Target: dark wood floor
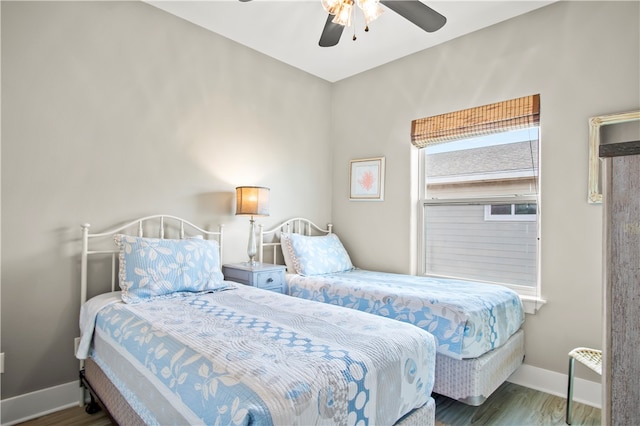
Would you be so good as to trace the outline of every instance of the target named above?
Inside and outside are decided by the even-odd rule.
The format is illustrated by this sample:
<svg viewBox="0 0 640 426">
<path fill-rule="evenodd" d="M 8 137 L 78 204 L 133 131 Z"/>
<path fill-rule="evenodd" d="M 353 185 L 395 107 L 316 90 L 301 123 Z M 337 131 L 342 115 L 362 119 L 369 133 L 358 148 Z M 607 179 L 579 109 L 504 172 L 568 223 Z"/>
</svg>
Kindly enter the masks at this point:
<svg viewBox="0 0 640 426">
<path fill-rule="evenodd" d="M 510 383 L 505 383 L 482 405 L 478 407 L 472 407 L 441 396 L 436 397 L 436 426 L 461 425 L 494 425 L 515 426 L 564 425 L 566 402 L 564 398 L 554 396 Z M 76 426 L 110 426 L 111 422 L 103 411 L 93 415 L 86 414 L 83 407 L 74 407 L 20 424 L 26 426 L 51 426 L 55 425 Z M 580 403 L 574 403 L 573 412 L 573 425 L 601 425 L 600 410 Z"/>
<path fill-rule="evenodd" d="M 486 401 L 481 406 L 475 407 L 469 406 L 442 396 L 436 396 L 436 426 L 455 425 L 497 425 L 512 426 L 565 425 L 566 399 L 530 389 L 525 387 L 506 382 Z M 572 425 L 601 425 L 600 410 L 587 405 L 574 402 L 572 412 Z"/>
</svg>

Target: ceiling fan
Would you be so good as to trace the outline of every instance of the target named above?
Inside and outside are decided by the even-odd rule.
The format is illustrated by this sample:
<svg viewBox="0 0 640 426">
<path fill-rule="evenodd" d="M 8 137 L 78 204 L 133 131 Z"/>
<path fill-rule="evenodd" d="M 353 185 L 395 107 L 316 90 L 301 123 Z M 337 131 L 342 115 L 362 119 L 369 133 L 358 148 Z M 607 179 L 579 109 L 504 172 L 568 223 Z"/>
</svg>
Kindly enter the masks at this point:
<svg viewBox="0 0 640 426">
<path fill-rule="evenodd" d="M 352 11 L 355 1 L 365 15 L 365 20 L 367 24 L 372 20 L 378 17 L 384 10 L 379 6 L 379 2 L 427 32 L 434 32 L 441 28 L 447 22 L 446 17 L 426 5 L 419 0 L 321 0 L 324 8 L 329 13 L 319 41 L 319 47 L 330 47 L 338 44 L 345 26 L 350 26 Z M 239 0 L 245 2 L 252 0 Z M 364 31 L 369 31 L 367 26 Z"/>
</svg>

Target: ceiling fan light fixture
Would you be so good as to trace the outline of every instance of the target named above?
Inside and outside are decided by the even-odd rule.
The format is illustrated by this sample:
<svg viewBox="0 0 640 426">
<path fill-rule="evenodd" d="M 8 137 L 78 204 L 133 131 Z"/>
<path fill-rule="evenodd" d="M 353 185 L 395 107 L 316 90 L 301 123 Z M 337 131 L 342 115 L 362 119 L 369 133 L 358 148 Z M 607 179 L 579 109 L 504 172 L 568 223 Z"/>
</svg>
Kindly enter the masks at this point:
<svg viewBox="0 0 640 426">
<path fill-rule="evenodd" d="M 330 47 L 338 44 L 345 26 L 350 26 L 355 9 L 360 9 L 364 16 L 366 33 L 369 29 L 369 23 L 381 15 L 385 9 L 381 5 L 385 6 L 405 19 L 428 33 L 435 32 L 447 23 L 447 18 L 422 2 L 425 0 L 321 0 L 321 4 L 328 14 L 318 43 L 320 47 Z M 354 40 L 356 39 L 354 30 Z"/>
<path fill-rule="evenodd" d="M 329 13 L 329 14 L 336 15 L 340 6 L 341 6 L 342 0 L 321 0 L 322 5 L 325 11 Z"/>
<path fill-rule="evenodd" d="M 358 0 L 358 5 L 362 11 L 367 25 L 374 20 L 380 16 L 384 11 L 378 0 Z"/>
<path fill-rule="evenodd" d="M 352 12 L 354 1 L 352 0 L 342 0 L 340 5 L 339 5 L 334 18 L 332 22 L 341 25 L 348 27 L 351 25 L 352 16 Z"/>
</svg>

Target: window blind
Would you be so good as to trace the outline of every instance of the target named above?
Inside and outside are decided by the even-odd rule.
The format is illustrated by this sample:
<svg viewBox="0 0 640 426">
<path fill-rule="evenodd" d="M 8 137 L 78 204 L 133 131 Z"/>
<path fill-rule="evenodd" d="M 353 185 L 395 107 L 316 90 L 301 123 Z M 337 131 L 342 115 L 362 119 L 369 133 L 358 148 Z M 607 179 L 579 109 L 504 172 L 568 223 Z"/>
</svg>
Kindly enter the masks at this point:
<svg viewBox="0 0 640 426">
<path fill-rule="evenodd" d="M 412 120 L 411 141 L 414 146 L 420 148 L 453 140 L 530 127 L 539 125 L 540 115 L 540 103 L 539 94 L 527 96 L 435 116 Z"/>
</svg>

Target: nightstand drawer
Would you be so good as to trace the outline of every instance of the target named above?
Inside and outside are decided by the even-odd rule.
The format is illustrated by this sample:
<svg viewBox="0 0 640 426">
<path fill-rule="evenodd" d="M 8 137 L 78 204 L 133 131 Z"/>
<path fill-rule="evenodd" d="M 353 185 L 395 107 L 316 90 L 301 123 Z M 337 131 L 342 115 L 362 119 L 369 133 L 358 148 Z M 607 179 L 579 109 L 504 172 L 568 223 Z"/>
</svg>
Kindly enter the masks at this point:
<svg viewBox="0 0 640 426">
<path fill-rule="evenodd" d="M 285 292 L 285 266 L 261 263 L 257 263 L 252 265 L 247 263 L 241 263 L 237 264 L 226 264 L 222 266 L 222 270 L 225 280 L 233 281 L 262 289 L 283 293 Z"/>
<path fill-rule="evenodd" d="M 257 287 L 262 288 L 268 288 L 281 287 L 283 283 L 282 276 L 284 275 L 279 271 L 275 271 L 273 272 L 264 272 L 256 274 L 256 282 L 253 284 Z"/>
</svg>

